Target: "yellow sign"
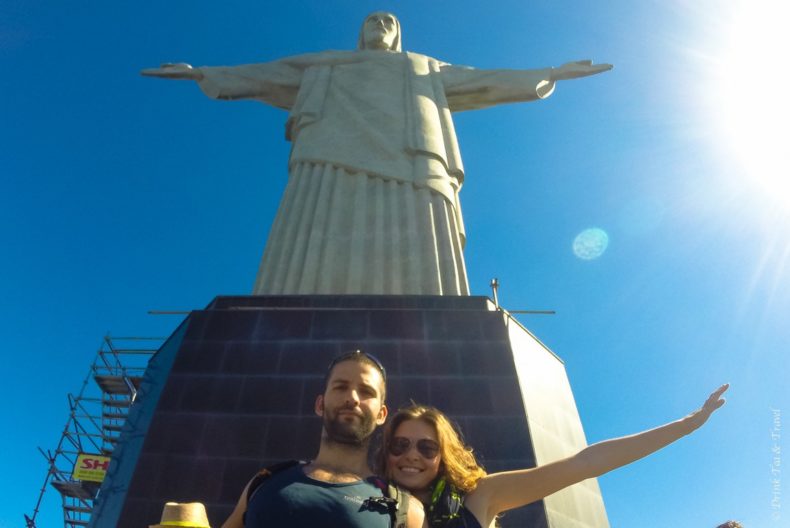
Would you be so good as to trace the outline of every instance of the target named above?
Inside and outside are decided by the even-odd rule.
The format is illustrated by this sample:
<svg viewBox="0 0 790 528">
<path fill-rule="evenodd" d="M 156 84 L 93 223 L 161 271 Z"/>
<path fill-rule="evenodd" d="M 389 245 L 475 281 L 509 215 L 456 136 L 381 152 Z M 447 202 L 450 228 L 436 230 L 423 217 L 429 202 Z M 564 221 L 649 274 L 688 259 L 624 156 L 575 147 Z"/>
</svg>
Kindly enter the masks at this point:
<svg viewBox="0 0 790 528">
<path fill-rule="evenodd" d="M 110 463 L 111 457 L 91 454 L 80 454 L 77 459 L 73 472 L 72 477 L 77 480 L 97 482 L 102 482 Z"/>
</svg>

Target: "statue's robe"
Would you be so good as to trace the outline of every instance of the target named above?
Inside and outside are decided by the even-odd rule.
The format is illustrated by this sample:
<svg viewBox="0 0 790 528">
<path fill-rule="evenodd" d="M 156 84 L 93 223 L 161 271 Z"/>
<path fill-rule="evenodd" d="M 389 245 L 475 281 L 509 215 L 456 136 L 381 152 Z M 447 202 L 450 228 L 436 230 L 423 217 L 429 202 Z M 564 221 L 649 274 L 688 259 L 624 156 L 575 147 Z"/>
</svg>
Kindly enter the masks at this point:
<svg viewBox="0 0 790 528">
<path fill-rule="evenodd" d="M 253 294 L 416 294 L 469 295 L 463 252 L 465 238 L 458 194 L 465 176 L 450 112 L 482 108 L 500 103 L 532 100 L 549 96 L 554 89 L 549 70 L 481 70 L 450 65 L 412 52 L 364 51 L 331 51 L 302 55 L 267 63 L 227 67 L 201 67 L 201 89 L 210 97 L 225 99 L 255 99 L 290 111 L 286 126 L 286 136 L 293 144 L 289 164 L 289 181 L 266 245 Z"/>
</svg>

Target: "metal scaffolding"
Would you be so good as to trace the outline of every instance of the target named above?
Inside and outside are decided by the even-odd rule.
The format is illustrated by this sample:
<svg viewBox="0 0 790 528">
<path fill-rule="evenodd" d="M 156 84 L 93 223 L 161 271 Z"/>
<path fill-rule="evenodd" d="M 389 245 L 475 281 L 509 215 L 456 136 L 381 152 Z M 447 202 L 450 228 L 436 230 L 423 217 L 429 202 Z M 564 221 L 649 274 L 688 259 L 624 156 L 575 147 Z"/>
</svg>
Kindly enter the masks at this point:
<svg viewBox="0 0 790 528">
<path fill-rule="evenodd" d="M 164 338 L 114 337 L 107 335 L 103 340 L 78 395 L 68 394 L 69 416 L 58 444 L 54 451 L 38 449 L 48 461 L 48 472 L 39 494 L 38 500 L 31 516 L 25 515 L 26 528 L 35 528 L 37 517 L 48 483 L 57 489 L 62 498 L 64 528 L 82 528 L 88 525 L 101 482 L 85 478 L 79 479 L 74 476 L 80 455 L 92 455 L 97 461 L 104 457 L 111 457 L 130 408 L 134 404 L 148 361 L 162 343 Z"/>
</svg>

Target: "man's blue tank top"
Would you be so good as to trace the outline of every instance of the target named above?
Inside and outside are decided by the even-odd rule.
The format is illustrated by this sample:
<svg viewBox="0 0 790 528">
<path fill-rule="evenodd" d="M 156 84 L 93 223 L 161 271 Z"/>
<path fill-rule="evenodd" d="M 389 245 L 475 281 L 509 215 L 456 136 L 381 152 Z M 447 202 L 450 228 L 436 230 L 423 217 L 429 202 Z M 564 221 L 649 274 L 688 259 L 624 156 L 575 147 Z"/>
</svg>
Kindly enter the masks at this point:
<svg viewBox="0 0 790 528">
<path fill-rule="evenodd" d="M 362 481 L 341 484 L 324 482 L 312 479 L 305 475 L 302 466 L 298 465 L 277 473 L 265 481 L 255 492 L 251 498 L 247 508 L 245 526 L 249 528 L 283 528 L 300 527 L 345 528 L 390 528 L 392 519 L 386 509 L 367 502 L 372 497 L 382 497 L 382 491 L 370 482 Z"/>
</svg>

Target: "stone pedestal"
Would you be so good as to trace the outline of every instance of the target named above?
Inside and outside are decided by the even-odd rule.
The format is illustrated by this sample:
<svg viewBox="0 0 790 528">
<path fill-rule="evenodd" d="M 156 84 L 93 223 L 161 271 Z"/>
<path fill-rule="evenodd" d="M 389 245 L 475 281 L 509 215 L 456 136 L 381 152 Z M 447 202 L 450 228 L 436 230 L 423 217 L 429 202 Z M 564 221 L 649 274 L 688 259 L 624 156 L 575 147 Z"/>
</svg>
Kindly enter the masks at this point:
<svg viewBox="0 0 790 528">
<path fill-rule="evenodd" d="M 323 377 L 331 358 L 344 351 L 360 348 L 380 358 L 388 370 L 388 404 L 392 410 L 412 400 L 437 406 L 449 414 L 459 425 L 488 471 L 530 467 L 572 454 L 586 443 L 562 361 L 525 329 L 482 297 L 418 296 L 253 296 L 216 298 L 206 309 L 192 312 L 152 359 L 118 446 L 91 521 L 91 526 L 139 527 L 157 523 L 165 501 L 206 503 L 212 526 L 220 526 L 234 506 L 246 482 L 262 466 L 285 459 L 310 458 L 317 453 L 321 423 L 313 412 L 315 397 L 323 390 Z M 558 528 L 609 527 L 596 480 L 590 480 L 503 516 L 502 525 Z"/>
</svg>

